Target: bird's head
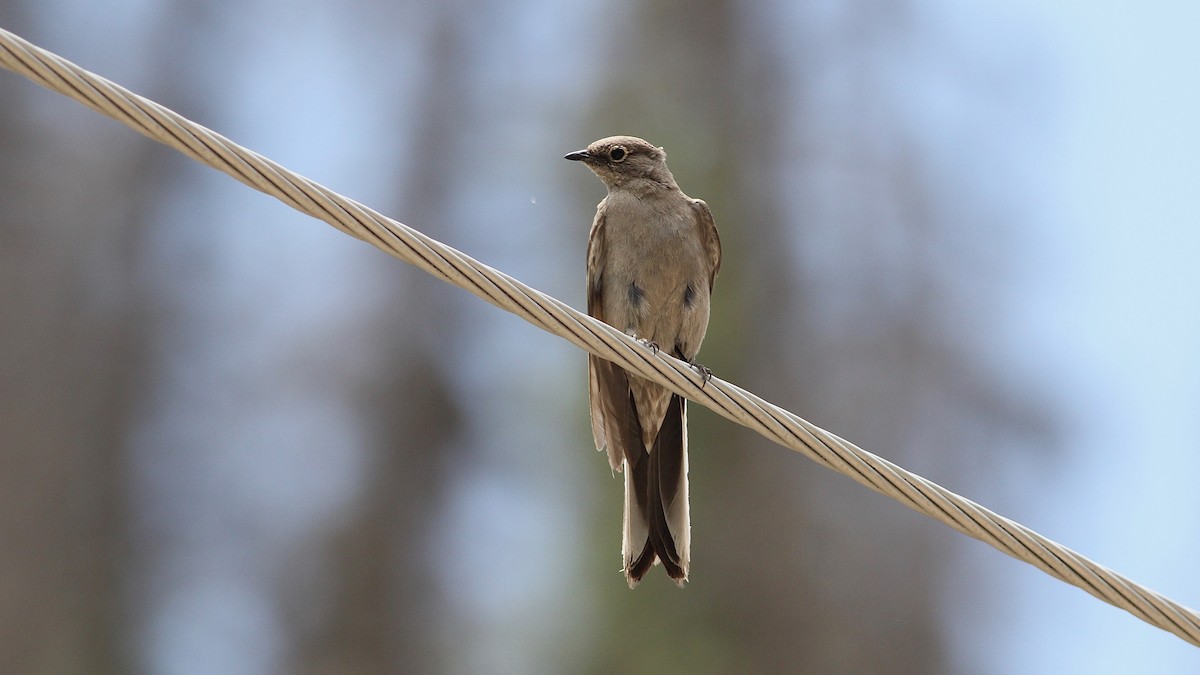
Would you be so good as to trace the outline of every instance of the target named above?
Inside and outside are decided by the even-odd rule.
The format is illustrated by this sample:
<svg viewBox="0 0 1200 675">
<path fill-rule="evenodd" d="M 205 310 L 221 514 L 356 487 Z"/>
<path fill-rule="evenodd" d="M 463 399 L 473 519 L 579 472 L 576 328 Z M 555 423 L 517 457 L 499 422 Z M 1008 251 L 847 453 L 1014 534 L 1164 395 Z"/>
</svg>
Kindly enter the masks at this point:
<svg viewBox="0 0 1200 675">
<path fill-rule="evenodd" d="M 584 162 L 609 188 L 623 187 L 640 182 L 661 184 L 668 187 L 675 187 L 675 181 L 666 164 L 666 154 L 664 150 L 640 138 L 629 136 L 612 136 L 595 141 L 584 150 L 573 152 L 565 155 L 565 159 Z"/>
</svg>

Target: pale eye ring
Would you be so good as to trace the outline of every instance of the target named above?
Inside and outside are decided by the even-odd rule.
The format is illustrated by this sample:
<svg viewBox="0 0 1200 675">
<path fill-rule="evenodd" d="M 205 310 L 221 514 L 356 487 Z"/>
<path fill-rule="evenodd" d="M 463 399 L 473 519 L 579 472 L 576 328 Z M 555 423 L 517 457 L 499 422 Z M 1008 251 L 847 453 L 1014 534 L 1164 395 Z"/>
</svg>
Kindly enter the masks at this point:
<svg viewBox="0 0 1200 675">
<path fill-rule="evenodd" d="M 609 150 L 609 157 L 612 162 L 623 162 L 628 153 L 626 149 L 622 146 L 615 146 Z"/>
</svg>

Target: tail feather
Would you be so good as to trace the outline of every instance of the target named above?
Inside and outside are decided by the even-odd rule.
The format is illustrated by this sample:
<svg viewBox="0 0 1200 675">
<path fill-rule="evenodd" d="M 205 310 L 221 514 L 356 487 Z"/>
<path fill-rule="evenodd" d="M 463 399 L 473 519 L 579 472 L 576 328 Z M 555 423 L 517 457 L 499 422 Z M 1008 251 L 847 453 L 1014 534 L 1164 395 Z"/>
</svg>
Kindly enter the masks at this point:
<svg viewBox="0 0 1200 675">
<path fill-rule="evenodd" d="M 686 401 L 677 395 L 672 395 L 666 413 L 650 452 L 632 459 L 627 457 L 625 519 L 623 549 L 626 576 L 631 587 L 635 586 L 656 562 L 662 562 L 668 575 L 682 585 L 687 578 L 690 559 L 690 519 L 688 503 L 686 424 Z"/>
</svg>

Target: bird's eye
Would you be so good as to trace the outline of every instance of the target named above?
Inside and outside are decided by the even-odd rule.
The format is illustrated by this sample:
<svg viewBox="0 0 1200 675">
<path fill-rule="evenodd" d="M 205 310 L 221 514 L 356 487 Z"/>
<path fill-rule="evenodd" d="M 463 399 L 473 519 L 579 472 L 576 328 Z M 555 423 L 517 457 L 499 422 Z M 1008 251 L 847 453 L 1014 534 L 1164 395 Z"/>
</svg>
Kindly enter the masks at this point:
<svg viewBox="0 0 1200 675">
<path fill-rule="evenodd" d="M 609 158 L 614 162 L 621 162 L 626 158 L 627 152 L 625 148 L 621 146 L 614 146 L 609 152 Z"/>
</svg>

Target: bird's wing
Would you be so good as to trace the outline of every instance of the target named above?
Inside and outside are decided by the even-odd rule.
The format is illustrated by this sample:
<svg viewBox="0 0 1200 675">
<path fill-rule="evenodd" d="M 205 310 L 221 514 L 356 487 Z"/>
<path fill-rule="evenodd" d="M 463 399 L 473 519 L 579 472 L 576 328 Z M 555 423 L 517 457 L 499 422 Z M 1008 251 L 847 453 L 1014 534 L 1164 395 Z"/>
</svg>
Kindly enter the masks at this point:
<svg viewBox="0 0 1200 675">
<path fill-rule="evenodd" d="M 601 292 L 603 280 L 602 275 L 606 260 L 606 248 L 603 243 L 606 225 L 605 208 L 605 200 L 601 200 L 589 234 L 586 265 L 587 275 L 587 310 L 589 315 L 603 321 L 602 300 Z"/>
<path fill-rule="evenodd" d="M 623 419 L 626 426 L 634 421 L 628 407 L 628 378 L 624 371 L 605 360 L 590 354 L 589 359 L 589 401 L 592 430 L 597 450 L 606 450 L 612 469 L 620 472 L 624 453 L 621 441 L 623 434 L 620 428 Z M 587 255 L 587 309 L 589 316 L 607 322 L 603 309 L 602 298 L 607 249 L 604 243 L 605 229 L 605 202 L 601 201 L 589 235 Z"/>
<path fill-rule="evenodd" d="M 712 213 L 708 206 L 702 199 L 692 199 L 692 206 L 696 216 L 696 222 L 701 240 L 708 259 L 709 267 L 709 291 L 711 292 L 721 265 L 721 243 Z"/>
</svg>

